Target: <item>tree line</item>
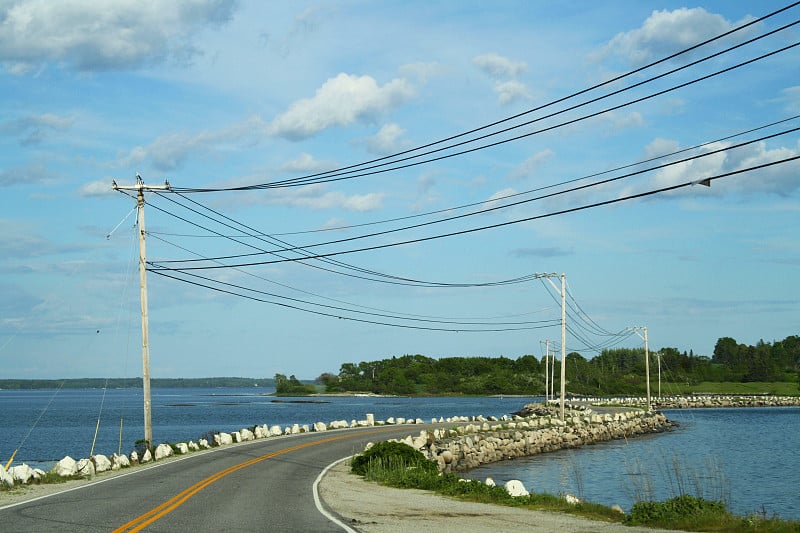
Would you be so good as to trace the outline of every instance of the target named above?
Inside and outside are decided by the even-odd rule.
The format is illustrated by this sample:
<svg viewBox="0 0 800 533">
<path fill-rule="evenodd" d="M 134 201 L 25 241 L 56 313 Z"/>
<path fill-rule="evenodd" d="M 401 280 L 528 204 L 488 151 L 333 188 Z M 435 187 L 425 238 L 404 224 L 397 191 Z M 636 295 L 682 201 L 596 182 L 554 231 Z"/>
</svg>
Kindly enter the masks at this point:
<svg viewBox="0 0 800 533">
<path fill-rule="evenodd" d="M 401 395 L 494 395 L 498 394 L 541 395 L 545 393 L 545 362 L 532 355 L 524 355 L 515 359 L 504 357 L 450 357 L 437 359 L 417 354 L 372 361 L 342 364 L 338 374 L 326 373 L 317 378 L 328 393 L 347 392 L 364 392 Z M 761 341 L 754 346 L 740 344 L 730 337 L 719 338 L 712 357 L 695 355 L 692 351 L 682 352 L 674 348 L 663 348 L 651 353 L 651 381 L 660 365 L 665 381 L 690 385 L 702 382 L 800 381 L 800 336 L 790 336 L 783 340 L 772 343 Z M 589 360 L 576 351 L 566 355 L 566 388 L 569 393 L 587 395 L 642 394 L 646 389 L 644 348 L 606 349 Z M 560 389 L 560 361 L 554 362 L 555 391 Z"/>
</svg>

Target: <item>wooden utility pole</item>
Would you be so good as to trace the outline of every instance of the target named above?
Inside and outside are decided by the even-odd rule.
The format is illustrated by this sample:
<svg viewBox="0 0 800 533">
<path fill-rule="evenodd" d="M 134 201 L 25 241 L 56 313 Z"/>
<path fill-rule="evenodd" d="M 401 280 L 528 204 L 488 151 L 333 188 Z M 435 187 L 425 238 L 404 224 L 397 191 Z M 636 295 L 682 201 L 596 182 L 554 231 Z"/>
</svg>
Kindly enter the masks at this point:
<svg viewBox="0 0 800 533">
<path fill-rule="evenodd" d="M 136 173 L 137 182 L 135 186 L 120 186 L 112 180 L 112 187 L 117 191 L 136 190 L 137 212 L 137 222 L 139 233 L 139 244 L 140 252 L 139 263 L 142 345 L 142 352 L 144 411 L 144 438 L 147 448 L 151 448 L 153 444 L 152 427 L 149 352 L 149 333 L 148 310 L 146 266 L 146 244 L 145 213 L 144 209 L 145 203 L 144 190 L 171 190 L 167 180 L 163 186 L 145 186 L 141 176 Z"/>
<path fill-rule="evenodd" d="M 566 289 L 565 273 L 559 274 L 551 273 L 553 274 L 535 274 L 535 279 L 544 278 L 560 293 L 561 299 L 561 362 L 560 377 L 561 381 L 560 388 L 560 418 L 563 422 L 565 418 L 565 370 L 566 366 L 565 362 L 566 350 Z M 560 277 L 561 283 L 560 288 L 549 278 Z"/>
<path fill-rule="evenodd" d="M 626 328 L 636 333 L 644 341 L 645 355 L 646 386 L 646 399 L 648 412 L 651 408 L 650 373 L 649 370 L 649 356 L 648 335 L 647 326 L 638 326 L 636 327 Z M 639 332 L 643 330 L 643 335 Z"/>
</svg>

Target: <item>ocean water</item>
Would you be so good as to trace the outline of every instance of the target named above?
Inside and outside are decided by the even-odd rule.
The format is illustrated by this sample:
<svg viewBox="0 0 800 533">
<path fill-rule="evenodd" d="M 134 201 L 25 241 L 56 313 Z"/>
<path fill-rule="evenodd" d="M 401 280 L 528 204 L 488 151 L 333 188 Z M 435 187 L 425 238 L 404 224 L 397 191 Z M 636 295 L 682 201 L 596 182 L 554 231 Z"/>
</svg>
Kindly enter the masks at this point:
<svg viewBox="0 0 800 533">
<path fill-rule="evenodd" d="M 725 500 L 731 511 L 743 515 L 758 513 L 800 520 L 800 492 L 795 481 L 800 470 L 800 408 L 666 410 L 665 415 L 680 424 L 673 432 L 606 443 L 486 465 L 464 475 L 482 480 L 491 475 L 499 484 L 509 479 L 520 479 L 531 491 L 575 494 L 590 501 L 610 505 L 617 504 L 627 510 L 639 499 L 663 500 L 684 493 Z M 153 432 L 156 443 L 196 440 L 211 431 L 231 431 L 263 424 L 273 425 L 310 424 L 321 421 L 364 419 L 366 413 L 373 413 L 378 421 L 391 417 L 420 418 L 427 422 L 432 418 L 475 415 L 500 416 L 517 411 L 527 403 L 542 400 L 538 397 L 421 398 L 385 397 L 320 397 L 307 404 L 308 398 L 276 398 L 268 395 L 274 389 L 159 389 L 152 389 Z M 4 464 L 17 449 L 14 465 L 22 462 L 46 468 L 66 455 L 76 458 L 89 457 L 94 441 L 94 454 L 129 453 L 143 434 L 142 390 L 133 389 L 86 389 L 17 391 L 0 390 L 0 463 Z"/>
<path fill-rule="evenodd" d="M 424 398 L 366 397 L 277 398 L 267 395 L 275 390 L 268 388 L 235 388 L 187 389 L 151 388 L 153 436 L 155 443 L 197 440 L 211 431 L 232 431 L 264 424 L 272 425 L 311 424 L 320 421 L 328 423 L 334 420 L 364 420 L 366 413 L 374 413 L 376 420 L 385 420 L 390 417 L 420 418 L 427 422 L 434 418 L 468 415 L 501 416 L 515 411 L 532 401 L 541 401 L 539 397 Z M 81 389 L 77 390 L 0 390 L 0 463 L 5 463 L 14 450 L 18 448 L 15 464 L 24 461 L 30 464 L 52 464 L 67 455 L 76 458 L 89 457 L 94 441 L 94 452 L 108 455 L 119 452 L 128 453 L 134 449 L 136 440 L 143 438 L 143 401 L 141 389 Z"/>
<path fill-rule="evenodd" d="M 510 479 L 520 479 L 530 491 L 558 494 L 569 493 L 593 502 L 609 505 L 619 504 L 627 512 L 637 500 L 663 500 L 686 493 L 725 502 L 731 511 L 740 515 L 758 514 L 800 520 L 800 490 L 797 485 L 800 468 L 800 408 L 757 408 L 665 410 L 666 417 L 681 424 L 672 432 L 604 443 L 486 465 L 470 471 L 465 477 L 483 480 L 491 476 L 499 485 Z"/>
</svg>

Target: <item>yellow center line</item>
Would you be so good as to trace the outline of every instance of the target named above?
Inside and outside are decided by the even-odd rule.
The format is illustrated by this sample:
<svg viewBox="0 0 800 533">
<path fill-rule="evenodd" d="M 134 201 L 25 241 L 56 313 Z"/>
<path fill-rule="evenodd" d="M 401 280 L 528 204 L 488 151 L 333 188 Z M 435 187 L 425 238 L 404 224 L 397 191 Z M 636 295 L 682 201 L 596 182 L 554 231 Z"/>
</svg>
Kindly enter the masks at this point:
<svg viewBox="0 0 800 533">
<path fill-rule="evenodd" d="M 198 492 L 222 478 L 232 473 L 262 461 L 281 455 L 309 447 L 334 441 L 363 436 L 386 431 L 387 429 L 356 433 L 349 435 L 342 435 L 297 445 L 251 459 L 220 471 L 200 481 L 144 514 L 115 529 L 114 533 L 128 532 L 132 533 L 140 531 L 147 526 L 160 519 L 179 507 Z"/>
</svg>

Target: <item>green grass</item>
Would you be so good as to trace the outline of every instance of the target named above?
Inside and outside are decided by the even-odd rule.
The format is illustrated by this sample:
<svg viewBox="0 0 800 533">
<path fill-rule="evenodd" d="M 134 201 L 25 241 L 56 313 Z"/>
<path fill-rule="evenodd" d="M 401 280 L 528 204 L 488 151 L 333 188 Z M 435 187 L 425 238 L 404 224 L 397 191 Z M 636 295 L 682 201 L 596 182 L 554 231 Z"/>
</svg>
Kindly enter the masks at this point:
<svg viewBox="0 0 800 533">
<path fill-rule="evenodd" d="M 722 531 L 734 533 L 762 532 L 767 533 L 800 533 L 800 521 L 789 521 L 758 516 L 739 517 L 728 512 L 724 503 L 683 495 L 664 502 L 638 502 L 627 516 L 606 506 L 584 502 L 575 505 L 567 503 L 564 498 L 544 493 L 533 493 L 526 497 L 511 497 L 504 487 L 490 486 L 475 480 L 464 480 L 453 474 L 440 474 L 435 463 L 424 458 L 422 454 L 401 443 L 378 443 L 367 452 L 354 458 L 351 464 L 353 472 L 363 476 L 367 480 L 394 487 L 426 490 L 465 501 L 503 505 L 535 510 L 562 512 L 604 522 L 622 522 L 626 524 L 692 531 Z"/>
</svg>

